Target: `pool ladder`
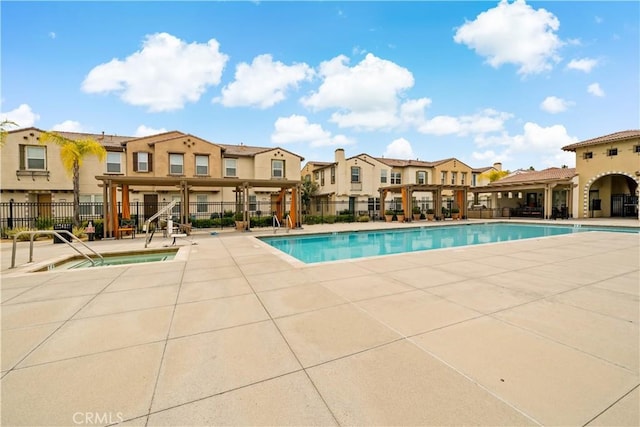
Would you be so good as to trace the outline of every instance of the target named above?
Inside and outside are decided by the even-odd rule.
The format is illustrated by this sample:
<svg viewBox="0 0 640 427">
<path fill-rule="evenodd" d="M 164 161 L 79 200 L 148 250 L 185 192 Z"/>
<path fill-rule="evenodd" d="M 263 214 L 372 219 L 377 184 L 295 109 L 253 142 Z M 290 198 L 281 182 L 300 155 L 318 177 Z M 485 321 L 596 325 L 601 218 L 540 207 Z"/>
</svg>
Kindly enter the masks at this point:
<svg viewBox="0 0 640 427">
<path fill-rule="evenodd" d="M 23 231 L 16 233 L 13 237 L 12 255 L 10 268 L 15 268 L 15 262 L 17 246 L 17 238 L 22 235 L 30 235 L 30 244 L 29 263 L 33 262 L 33 246 L 35 235 L 53 235 L 72 248 L 90 262 L 93 266 L 97 265 L 95 260 L 72 244 L 73 239 L 74 240 L 81 244 L 81 245 L 100 259 L 100 264 L 104 263 L 104 259 L 103 256 L 88 246 L 77 237 L 67 230 L 39 230 L 35 231 L 29 230 L 31 231 Z M 71 238 L 68 240 L 63 237 L 63 233 L 67 235 Z"/>
<path fill-rule="evenodd" d="M 281 228 L 281 225 L 276 215 L 274 215 L 273 218 L 272 222 L 274 231 L 274 235 L 276 233 L 279 228 Z M 293 224 L 290 215 L 287 215 L 285 219 L 285 225 L 287 234 L 293 226 Z"/>
</svg>

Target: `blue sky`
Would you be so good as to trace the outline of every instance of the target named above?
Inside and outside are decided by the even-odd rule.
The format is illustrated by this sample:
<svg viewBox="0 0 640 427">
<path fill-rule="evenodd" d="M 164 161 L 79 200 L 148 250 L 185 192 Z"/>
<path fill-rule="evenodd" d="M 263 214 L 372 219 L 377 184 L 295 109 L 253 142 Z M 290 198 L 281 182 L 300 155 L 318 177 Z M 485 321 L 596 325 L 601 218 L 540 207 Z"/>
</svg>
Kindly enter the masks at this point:
<svg viewBox="0 0 640 427">
<path fill-rule="evenodd" d="M 474 168 L 502 161 L 504 169 L 574 165 L 573 155 L 560 150 L 565 145 L 619 131 L 640 128 L 640 3 L 636 1 L 495 2 L 330 2 L 47 2 L 1 1 L 1 117 L 18 123 L 21 127 L 138 136 L 173 130 L 193 134 L 215 143 L 283 147 L 309 160 L 332 161 L 336 148 L 344 148 L 348 157 L 364 152 L 374 156 L 433 161 L 454 156 Z"/>
</svg>

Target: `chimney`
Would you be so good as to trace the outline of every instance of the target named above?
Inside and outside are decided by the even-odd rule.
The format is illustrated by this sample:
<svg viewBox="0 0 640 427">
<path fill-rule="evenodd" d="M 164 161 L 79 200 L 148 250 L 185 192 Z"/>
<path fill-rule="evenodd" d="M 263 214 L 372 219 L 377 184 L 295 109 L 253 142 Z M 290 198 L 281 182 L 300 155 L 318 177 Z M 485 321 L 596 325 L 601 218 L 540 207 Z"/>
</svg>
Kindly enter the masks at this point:
<svg viewBox="0 0 640 427">
<path fill-rule="evenodd" d="M 335 150 L 335 162 L 338 163 L 344 163 L 345 161 L 345 156 L 344 149 L 340 148 L 339 148 Z"/>
<path fill-rule="evenodd" d="M 493 164 L 493 166 L 496 170 L 501 171 L 502 171 L 502 163 L 498 162 L 497 162 Z"/>
</svg>

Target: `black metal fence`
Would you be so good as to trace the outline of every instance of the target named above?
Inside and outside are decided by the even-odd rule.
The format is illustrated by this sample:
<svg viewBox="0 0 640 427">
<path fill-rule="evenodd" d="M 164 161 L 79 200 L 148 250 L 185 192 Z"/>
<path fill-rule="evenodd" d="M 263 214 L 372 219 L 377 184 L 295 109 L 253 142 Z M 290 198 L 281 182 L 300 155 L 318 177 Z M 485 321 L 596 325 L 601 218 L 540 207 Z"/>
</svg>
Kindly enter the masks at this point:
<svg viewBox="0 0 640 427">
<path fill-rule="evenodd" d="M 57 224 L 73 222 L 73 202 L 38 203 L 34 202 L 2 202 L 0 206 L 0 229 L 5 236 L 7 230 L 22 228 L 43 230 L 52 228 Z M 366 201 L 360 201 L 353 199 L 345 201 L 329 201 L 317 198 L 301 206 L 303 216 L 302 223 L 317 223 L 341 221 L 373 221 L 384 220 L 384 212 L 380 212 L 380 200 L 374 197 Z M 243 205 L 235 202 L 190 202 L 186 221 L 203 228 L 229 225 L 229 221 L 221 221 L 225 218 L 233 220 L 236 213 L 243 211 Z M 145 220 L 169 204 L 169 202 L 158 202 L 152 205 L 137 201 L 129 203 L 129 215 L 141 229 Z M 264 202 L 257 201 L 249 203 L 250 217 L 254 224 L 269 224 L 274 214 L 275 205 L 268 201 Z M 90 221 L 98 222 L 104 218 L 104 207 L 102 202 L 82 202 L 80 206 L 80 218 L 84 226 Z M 433 200 L 414 201 L 413 206 L 418 208 L 422 214 L 433 208 Z M 440 217 L 449 217 L 453 204 L 453 200 L 443 200 L 442 211 L 434 213 Z M 180 202 L 174 206 L 169 214 L 162 217 L 170 215 L 175 222 L 182 222 Z M 400 199 L 385 202 L 385 210 L 401 211 L 402 207 Z M 119 201 L 117 207 L 118 214 L 122 217 L 123 207 Z M 290 209 L 290 201 L 283 207 L 286 214 Z M 405 215 L 410 216 L 412 212 L 406 212 Z"/>
</svg>

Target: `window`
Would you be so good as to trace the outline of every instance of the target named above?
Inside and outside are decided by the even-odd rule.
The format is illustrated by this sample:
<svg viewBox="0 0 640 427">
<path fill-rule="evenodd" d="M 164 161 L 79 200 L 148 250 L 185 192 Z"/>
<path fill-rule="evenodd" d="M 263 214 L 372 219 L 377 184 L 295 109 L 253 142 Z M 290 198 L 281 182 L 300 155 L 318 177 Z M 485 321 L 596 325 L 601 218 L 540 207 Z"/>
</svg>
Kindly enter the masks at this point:
<svg viewBox="0 0 640 427">
<path fill-rule="evenodd" d="M 381 170 L 380 181 L 380 183 L 387 183 L 387 170 Z"/>
<path fill-rule="evenodd" d="M 401 172 L 391 172 L 391 184 L 401 184 L 402 182 L 401 176 Z"/>
<path fill-rule="evenodd" d="M 121 153 L 115 152 L 107 152 L 107 173 L 121 173 Z"/>
<path fill-rule="evenodd" d="M 416 183 L 419 184 L 426 184 L 427 182 L 427 178 L 426 180 L 427 174 L 425 171 L 418 171 L 416 174 Z"/>
<path fill-rule="evenodd" d="M 320 172 L 320 185 L 323 186 L 325 185 L 325 177 L 324 170 L 323 170 L 321 171 Z"/>
<path fill-rule="evenodd" d="M 46 170 L 46 147 L 34 146 L 24 146 L 24 156 L 26 161 L 23 163 L 23 169 L 25 165 L 27 170 Z"/>
<path fill-rule="evenodd" d="M 151 154 L 146 152 L 133 152 L 133 164 L 134 172 L 148 172 L 152 171 L 151 158 Z"/>
<path fill-rule="evenodd" d="M 257 209 L 257 200 L 256 195 L 249 195 L 249 210 L 255 212 Z"/>
<path fill-rule="evenodd" d="M 360 167 L 351 167 L 351 182 L 354 183 L 359 183 L 360 181 Z"/>
<path fill-rule="evenodd" d="M 466 172 L 462 172 L 461 175 L 461 185 L 466 185 L 467 178 L 467 174 Z"/>
<path fill-rule="evenodd" d="M 307 182 L 311 182 L 311 176 L 312 175 L 308 174 L 306 176 L 305 174 L 304 180 Z"/>
<path fill-rule="evenodd" d="M 368 198 L 368 209 L 370 212 L 379 210 L 380 208 L 380 198 Z"/>
<path fill-rule="evenodd" d="M 640 145 L 635 145 L 633 149 L 633 152 L 636 153 L 640 153 Z"/>
<path fill-rule="evenodd" d="M 457 172 L 452 172 L 451 175 L 451 185 L 456 185 L 457 183 Z"/>
<path fill-rule="evenodd" d="M 336 171 L 335 170 L 335 166 L 332 166 L 330 170 L 330 180 L 331 184 L 335 184 L 335 175 Z"/>
<path fill-rule="evenodd" d="M 184 172 L 184 154 L 169 154 L 169 173 L 173 175 L 182 175 Z"/>
<path fill-rule="evenodd" d="M 473 175 L 472 173 L 472 181 L 471 185 L 475 187 L 476 185 L 477 187 L 477 177 L 478 175 L 474 173 Z"/>
<path fill-rule="evenodd" d="M 198 194 L 196 197 L 196 203 L 197 201 L 196 207 L 196 211 L 199 213 L 207 212 L 207 195 L 205 194 Z"/>
<path fill-rule="evenodd" d="M 593 158 L 593 152 L 589 152 L 591 151 L 583 153 L 583 159 L 589 159 Z"/>
<path fill-rule="evenodd" d="M 445 184 L 447 179 L 447 171 L 441 171 L 441 184 Z"/>
<path fill-rule="evenodd" d="M 93 195 L 79 195 L 80 207 L 80 213 L 81 217 L 85 217 L 102 216 L 102 208 L 103 196 L 100 194 Z"/>
<path fill-rule="evenodd" d="M 196 168 L 195 172 L 197 176 L 198 175 L 204 176 L 209 175 L 209 157 L 206 155 L 195 155 L 195 164 Z"/>
<path fill-rule="evenodd" d="M 316 171 L 314 173 L 314 180 L 317 181 L 319 180 L 319 173 L 320 172 Z"/>
<path fill-rule="evenodd" d="M 272 160 L 272 178 L 280 179 L 285 178 L 285 161 L 283 160 L 274 160 L 276 159 Z"/>
<path fill-rule="evenodd" d="M 612 148 L 607 150 L 607 156 L 617 156 L 618 152 L 617 148 Z"/>
<path fill-rule="evenodd" d="M 225 159 L 225 176 L 228 177 L 236 177 L 237 175 L 237 159 Z"/>
</svg>

